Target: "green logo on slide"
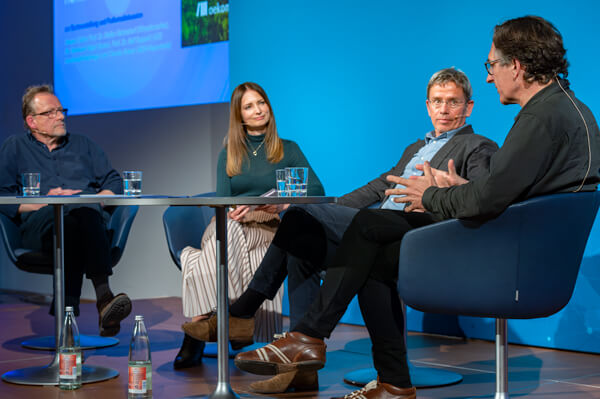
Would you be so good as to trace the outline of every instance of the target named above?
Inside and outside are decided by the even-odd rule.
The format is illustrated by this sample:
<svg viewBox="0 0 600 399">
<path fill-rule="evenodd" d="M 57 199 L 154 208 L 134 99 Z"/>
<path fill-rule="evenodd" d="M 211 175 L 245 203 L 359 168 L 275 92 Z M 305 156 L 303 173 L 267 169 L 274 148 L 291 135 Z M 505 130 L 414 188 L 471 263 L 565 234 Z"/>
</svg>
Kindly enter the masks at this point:
<svg viewBox="0 0 600 399">
<path fill-rule="evenodd" d="M 181 28 L 182 40 L 182 47 L 225 41 L 227 41 L 229 32 L 228 25 L 229 0 L 181 0 L 182 20 Z"/>
</svg>

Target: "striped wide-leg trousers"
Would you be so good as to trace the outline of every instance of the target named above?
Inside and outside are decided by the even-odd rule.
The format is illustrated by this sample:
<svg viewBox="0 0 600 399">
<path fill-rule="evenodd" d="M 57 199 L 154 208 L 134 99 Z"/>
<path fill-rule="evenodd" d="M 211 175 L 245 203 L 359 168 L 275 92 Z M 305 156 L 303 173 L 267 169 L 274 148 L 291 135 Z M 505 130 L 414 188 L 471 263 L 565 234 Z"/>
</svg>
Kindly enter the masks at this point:
<svg viewBox="0 0 600 399">
<path fill-rule="evenodd" d="M 228 219 L 227 232 L 228 256 L 228 293 L 230 302 L 235 301 L 247 287 L 251 280 L 273 238 L 278 222 L 273 216 L 264 212 L 254 212 L 247 218 L 253 221 L 241 223 Z M 189 317 L 206 314 L 216 309 L 216 226 L 214 218 L 205 231 L 202 240 L 201 248 L 185 247 L 181 254 L 183 281 L 182 299 L 184 316 Z M 266 300 L 255 315 L 255 342 L 270 342 L 273 338 L 273 334 L 282 332 L 282 318 L 281 314 L 283 290 L 281 288 L 272 301 Z"/>
</svg>

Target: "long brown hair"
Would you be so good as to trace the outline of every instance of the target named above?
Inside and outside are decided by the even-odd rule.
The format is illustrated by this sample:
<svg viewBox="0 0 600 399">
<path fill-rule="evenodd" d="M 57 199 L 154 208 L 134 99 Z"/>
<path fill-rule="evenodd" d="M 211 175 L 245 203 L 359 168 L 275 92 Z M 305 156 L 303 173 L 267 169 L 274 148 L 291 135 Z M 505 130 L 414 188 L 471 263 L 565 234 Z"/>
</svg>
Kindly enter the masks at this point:
<svg viewBox="0 0 600 399">
<path fill-rule="evenodd" d="M 263 88 L 257 84 L 252 82 L 246 82 L 237 86 L 233 92 L 230 103 L 230 118 L 228 135 L 226 139 L 227 155 L 226 171 L 228 176 L 234 176 L 240 174 L 244 160 L 248 160 L 248 150 L 246 142 L 246 132 L 243 126 L 243 122 L 241 112 L 241 103 L 243 95 L 250 90 L 256 91 L 265 101 L 269 108 L 270 116 L 266 129 L 264 148 L 265 148 L 268 162 L 275 163 L 281 161 L 284 155 L 282 141 L 279 137 L 277 132 L 275 118 L 270 102 Z"/>
</svg>

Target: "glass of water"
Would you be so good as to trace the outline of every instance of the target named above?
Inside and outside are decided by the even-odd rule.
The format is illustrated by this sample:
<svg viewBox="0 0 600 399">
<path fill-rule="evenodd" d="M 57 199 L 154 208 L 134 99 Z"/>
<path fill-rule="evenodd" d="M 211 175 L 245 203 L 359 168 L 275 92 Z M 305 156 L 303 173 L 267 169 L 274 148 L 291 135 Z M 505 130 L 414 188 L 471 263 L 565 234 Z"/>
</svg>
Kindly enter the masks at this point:
<svg viewBox="0 0 600 399">
<path fill-rule="evenodd" d="M 124 195 L 128 196 L 132 196 L 141 195 L 142 191 L 142 171 L 123 171 L 123 187 Z"/>
<path fill-rule="evenodd" d="M 277 194 L 279 197 L 283 197 L 288 196 L 287 185 L 287 170 L 285 169 L 277 169 L 276 172 L 276 184 Z"/>
<path fill-rule="evenodd" d="M 287 185 L 289 193 L 289 196 L 307 196 L 308 167 L 292 167 L 290 168 L 286 168 L 288 175 L 288 183 Z"/>
<path fill-rule="evenodd" d="M 22 174 L 22 196 L 40 196 L 40 188 L 41 174 L 38 172 L 27 172 Z"/>
</svg>

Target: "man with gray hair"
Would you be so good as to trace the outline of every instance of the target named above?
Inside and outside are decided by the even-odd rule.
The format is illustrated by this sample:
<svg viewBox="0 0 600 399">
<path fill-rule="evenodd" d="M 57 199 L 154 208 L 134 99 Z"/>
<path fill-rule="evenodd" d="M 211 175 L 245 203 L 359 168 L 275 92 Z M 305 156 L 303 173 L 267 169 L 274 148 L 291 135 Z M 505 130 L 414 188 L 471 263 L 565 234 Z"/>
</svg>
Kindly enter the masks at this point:
<svg viewBox="0 0 600 399">
<path fill-rule="evenodd" d="M 28 133 L 14 135 L 6 139 L 0 148 L 0 195 L 9 196 L 20 195 L 22 191 L 21 175 L 25 172 L 41 172 L 40 192 L 44 195 L 66 195 L 83 194 L 112 195 L 122 193 L 122 179 L 110 163 L 104 152 L 87 137 L 67 132 L 65 120 L 67 113 L 49 85 L 39 85 L 27 87 L 22 100 L 22 116 Z M 75 314 L 79 315 L 79 304 L 84 274 L 92 281 L 96 293 L 100 335 L 105 336 L 114 336 L 120 331 L 120 322 L 131 312 L 131 301 L 126 294 L 113 295 L 109 285 L 109 277 L 112 273 L 109 240 L 105 220 L 108 216 L 99 204 L 65 205 L 64 227 L 65 256 L 65 304 L 74 308 Z M 52 249 L 54 221 L 52 207 L 43 204 L 0 205 L 0 211 L 18 223 L 25 248 L 51 253 Z"/>
<path fill-rule="evenodd" d="M 403 210 L 404 206 L 393 201 L 394 197 L 385 195 L 385 190 L 396 187 L 385 178 L 389 175 L 407 177 L 423 174 L 415 165 L 428 161 L 437 168 L 445 170 L 449 167 L 462 176 L 473 178 L 488 173 L 490 156 L 499 148 L 494 142 L 473 132 L 472 127 L 466 123 L 466 118 L 472 113 L 473 105 L 471 83 L 463 72 L 453 67 L 437 71 L 428 82 L 426 94 L 426 107 L 434 128 L 426 134 L 424 140 L 420 139 L 407 147 L 397 165 L 365 185 L 339 198 L 337 204 L 301 205 L 291 206 L 285 214 L 273 241 L 247 289 L 230 308 L 230 340 L 249 342 L 252 335 L 252 317 L 264 300 L 273 298 L 287 275 L 292 329 L 298 323 L 317 295 L 320 284 L 320 272 L 327 269 L 329 260 L 339 244 L 344 233 L 359 209 L 367 208 L 379 203 L 383 209 Z M 213 340 L 216 336 L 216 316 L 205 320 L 187 323 L 183 327 L 188 335 L 204 341 Z M 265 393 L 285 390 L 287 386 L 255 386 L 251 388 Z M 298 383 L 290 382 L 290 387 L 301 388 Z"/>
</svg>

